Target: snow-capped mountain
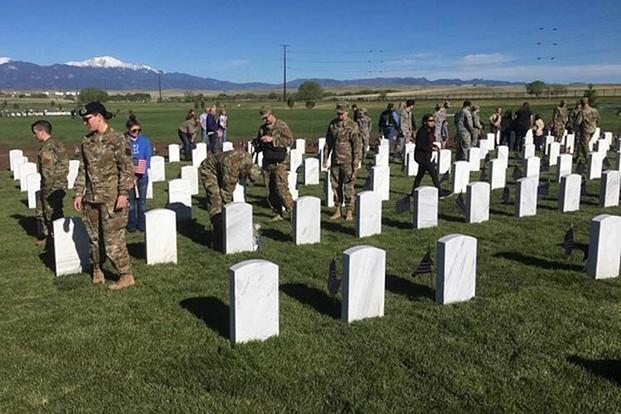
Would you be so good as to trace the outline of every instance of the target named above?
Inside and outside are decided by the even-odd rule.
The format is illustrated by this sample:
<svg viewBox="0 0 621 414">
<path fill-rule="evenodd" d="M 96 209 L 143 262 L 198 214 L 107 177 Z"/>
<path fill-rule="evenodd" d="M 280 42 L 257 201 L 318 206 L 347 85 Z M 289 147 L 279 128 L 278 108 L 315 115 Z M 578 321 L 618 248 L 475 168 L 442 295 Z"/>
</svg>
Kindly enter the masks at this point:
<svg viewBox="0 0 621 414">
<path fill-rule="evenodd" d="M 11 59 L 7 57 L 0 57 L 0 65 L 7 63 L 11 61 Z"/>
<path fill-rule="evenodd" d="M 152 67 L 146 65 L 138 64 L 127 63 L 120 60 L 116 58 L 109 56 L 103 56 L 99 57 L 95 57 L 82 61 L 72 61 L 64 63 L 70 66 L 82 67 L 101 68 L 116 68 L 136 70 L 145 70 L 155 72 L 159 72 L 158 70 Z"/>
</svg>

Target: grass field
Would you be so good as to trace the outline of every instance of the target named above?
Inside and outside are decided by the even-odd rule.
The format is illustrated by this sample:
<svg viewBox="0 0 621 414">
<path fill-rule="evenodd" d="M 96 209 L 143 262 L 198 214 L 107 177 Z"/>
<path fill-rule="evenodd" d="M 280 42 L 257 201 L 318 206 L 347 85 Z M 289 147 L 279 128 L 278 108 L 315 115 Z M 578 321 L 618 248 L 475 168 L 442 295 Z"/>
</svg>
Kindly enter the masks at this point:
<svg viewBox="0 0 621 414">
<path fill-rule="evenodd" d="M 0 413 L 57 412 L 312 412 L 617 412 L 621 406 L 621 282 L 617 279 L 596 282 L 585 275 L 581 252 L 565 259 L 561 243 L 566 229 L 573 223 L 577 245 L 587 243 L 590 219 L 602 213 L 621 215 L 621 207 L 601 209 L 596 200 L 600 180 L 590 181 L 579 212 L 560 214 L 557 207 L 558 184 L 552 183 L 550 195 L 539 199 L 538 216 L 515 219 L 512 206 L 501 205 L 501 190 L 494 190 L 489 223 L 467 225 L 452 198 L 440 201 L 439 227 L 412 231 L 410 215 L 394 213 L 394 201 L 411 187 L 412 179 L 403 176 L 397 163 L 391 165 L 391 202 L 384 202 L 382 235 L 357 240 L 352 223 L 327 221 L 328 208 L 322 211 L 322 244 L 296 247 L 291 241 L 289 222 L 270 224 L 261 186 L 249 190 L 255 221 L 262 224 L 264 245 L 259 252 L 224 256 L 208 248 L 211 232 L 203 194 L 194 198 L 193 224 L 178 230 L 179 265 L 145 266 L 143 234 L 133 233 L 127 239 L 137 286 L 116 293 L 91 285 L 87 274 L 55 278 L 46 255 L 34 245 L 34 217 L 7 171 L 0 172 L 0 245 Z M 249 258 L 262 258 L 280 265 L 280 336 L 260 343 L 232 346 L 228 339 L 228 267 Z M 385 317 L 345 324 L 340 321 L 340 299 L 328 295 L 325 280 L 329 260 L 337 253 L 340 272 L 342 250 L 363 243 L 387 250 Z M 434 261 L 436 240 L 454 232 L 478 238 L 477 297 L 467 303 L 445 306 L 433 304 L 434 287 L 429 276 L 411 278 L 411 271 L 431 244 Z M 184 111 L 183 105 L 165 112 L 152 105 L 133 108 L 157 143 L 175 142 L 175 129 Z M 330 107 L 313 110 L 279 110 L 295 131 L 316 139 L 333 113 Z M 230 110 L 236 137 L 251 135 L 258 124 L 256 106 Z M 24 119 L 0 119 L 2 144 L 20 147 L 15 138 L 32 141 Z M 58 136 L 76 143 L 83 127 L 78 120 L 58 123 Z M 163 207 L 167 200 L 166 183 L 155 183 L 150 208 Z M 618 130 L 619 119 L 604 111 L 602 130 Z M 299 186 L 301 195 L 322 196 L 321 186 Z M 177 177 L 181 165 L 167 164 L 167 179 Z M 553 105 L 536 103 L 536 111 L 550 112 Z M 356 185 L 359 191 L 368 173 L 362 169 Z M 516 185 L 508 177 L 513 201 Z M 74 215 L 66 198 L 65 214 Z M 419 117 L 426 109 L 423 105 L 415 111 Z"/>
</svg>

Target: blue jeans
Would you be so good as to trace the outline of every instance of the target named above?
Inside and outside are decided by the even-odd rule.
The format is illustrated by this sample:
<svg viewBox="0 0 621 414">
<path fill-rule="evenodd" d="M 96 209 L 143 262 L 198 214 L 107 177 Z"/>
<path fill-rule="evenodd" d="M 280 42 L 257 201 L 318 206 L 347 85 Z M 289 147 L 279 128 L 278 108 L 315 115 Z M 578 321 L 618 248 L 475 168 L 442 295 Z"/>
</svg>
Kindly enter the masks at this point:
<svg viewBox="0 0 621 414">
<path fill-rule="evenodd" d="M 388 140 L 389 141 L 389 145 L 392 145 L 392 141 L 394 137 L 396 132 L 396 128 L 391 126 L 389 126 L 383 128 L 383 132 L 384 138 Z"/>
<path fill-rule="evenodd" d="M 148 181 L 148 173 L 141 176 L 136 176 L 137 180 L 136 179 L 139 197 L 138 199 L 136 195 L 135 187 L 130 190 L 129 195 L 129 207 L 128 212 L 129 216 L 128 219 L 127 229 L 131 231 L 137 229 L 144 232 L 145 230 L 145 222 L 146 200 Z"/>
<path fill-rule="evenodd" d="M 209 139 L 208 150 L 213 154 L 215 154 L 218 146 L 218 138 L 216 133 L 214 132 L 208 135 Z"/>
<path fill-rule="evenodd" d="M 221 140 L 222 143 L 227 142 L 227 129 L 220 129 L 221 133 L 222 133 Z"/>
<path fill-rule="evenodd" d="M 186 161 L 191 160 L 192 150 L 192 137 L 188 134 L 180 130 L 178 130 L 178 134 L 180 139 L 182 143 L 182 148 L 184 153 L 184 157 Z"/>
<path fill-rule="evenodd" d="M 203 143 L 207 143 L 208 140 L 207 135 L 207 131 L 201 127 L 201 139 Z"/>
</svg>

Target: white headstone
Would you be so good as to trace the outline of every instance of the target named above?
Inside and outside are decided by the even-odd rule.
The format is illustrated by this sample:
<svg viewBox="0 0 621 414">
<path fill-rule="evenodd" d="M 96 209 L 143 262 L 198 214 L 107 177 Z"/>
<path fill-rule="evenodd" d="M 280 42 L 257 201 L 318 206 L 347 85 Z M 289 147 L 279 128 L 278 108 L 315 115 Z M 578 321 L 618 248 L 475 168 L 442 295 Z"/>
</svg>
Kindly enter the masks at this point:
<svg viewBox="0 0 621 414">
<path fill-rule="evenodd" d="M 304 179 L 305 185 L 314 185 L 319 184 L 319 175 L 320 171 L 319 160 L 316 158 L 308 158 L 304 160 Z"/>
<path fill-rule="evenodd" d="M 233 202 L 240 202 L 244 203 L 246 199 L 246 187 L 238 183 L 237 185 L 236 183 L 235 189 L 233 193 Z"/>
<path fill-rule="evenodd" d="M 602 174 L 602 170 L 603 158 L 602 154 L 597 152 L 591 152 L 588 156 L 588 178 L 589 180 L 601 178 Z"/>
<path fill-rule="evenodd" d="M 181 168 L 181 179 L 185 179 L 189 181 L 190 185 L 190 194 L 195 195 L 199 194 L 199 184 L 198 171 L 197 167 L 192 165 L 188 165 Z"/>
<path fill-rule="evenodd" d="M 529 128 L 526 132 L 525 139 L 525 143 L 532 144 L 533 144 L 533 138 L 534 140 L 533 134 L 533 130 Z"/>
<path fill-rule="evenodd" d="M 575 141 L 575 135 L 573 134 L 568 134 L 565 138 L 565 144 L 566 152 L 572 154 L 574 153 Z"/>
<path fill-rule="evenodd" d="M 478 147 L 480 150 L 480 159 L 484 159 L 487 155 L 488 154 L 490 145 L 488 140 L 486 139 L 479 139 L 478 143 Z"/>
<path fill-rule="evenodd" d="M 438 214 L 438 190 L 436 187 L 426 186 L 419 187 L 414 190 L 414 198 L 413 227 L 416 229 L 428 228 L 437 226 Z"/>
<path fill-rule="evenodd" d="M 613 136 L 612 132 L 604 132 L 604 138 L 608 143 L 609 147 L 612 147 L 613 142 Z"/>
<path fill-rule="evenodd" d="M 263 165 L 263 153 L 261 150 L 256 156 L 255 163 L 260 167 L 264 166 Z"/>
<path fill-rule="evenodd" d="M 326 139 L 325 137 L 321 137 L 319 138 L 318 139 L 318 153 L 322 151 L 325 145 Z"/>
<path fill-rule="evenodd" d="M 295 140 L 295 149 L 301 152 L 301 154 L 305 154 L 306 150 L 306 148 L 305 139 L 301 138 L 299 138 Z"/>
<path fill-rule="evenodd" d="M 506 161 L 499 159 L 495 159 L 491 161 L 491 190 L 503 188 L 506 186 Z"/>
<path fill-rule="evenodd" d="M 168 156 L 169 162 L 180 162 L 180 146 L 177 144 L 169 144 L 168 147 Z"/>
<path fill-rule="evenodd" d="M 177 263 L 177 244 L 176 221 L 176 216 L 175 212 L 169 209 L 161 208 L 150 210 L 145 213 L 145 235 L 146 259 L 147 265 L 151 265 L 163 263 Z"/>
<path fill-rule="evenodd" d="M 291 149 L 289 154 L 290 158 L 290 163 L 289 167 L 290 167 L 289 171 L 293 172 L 297 172 L 298 168 L 301 166 L 303 161 L 302 152 L 297 149 Z"/>
<path fill-rule="evenodd" d="M 382 204 L 381 196 L 377 193 L 373 191 L 362 191 L 356 195 L 356 204 L 355 208 L 356 212 L 356 236 L 360 238 L 382 233 L 381 232 Z"/>
<path fill-rule="evenodd" d="M 147 173 L 149 178 L 148 177 L 146 196 L 145 194 L 145 199 L 153 199 L 153 183 L 151 170 L 149 169 Z M 137 198 L 141 198 L 140 197 L 136 184 L 136 194 Z"/>
<path fill-rule="evenodd" d="M 508 146 L 507 146 L 502 145 L 497 147 L 497 159 L 498 159 L 504 162 L 505 166 L 505 168 L 508 168 L 509 154 L 509 150 Z"/>
<path fill-rule="evenodd" d="M 15 161 L 18 159 L 22 159 L 23 157 L 23 151 L 19 149 L 14 149 L 9 151 L 9 153 L 10 171 L 14 171 L 15 169 Z"/>
<path fill-rule="evenodd" d="M 150 163 L 150 172 L 151 172 L 150 176 L 152 182 L 162 182 L 166 181 L 165 166 L 165 161 L 164 157 L 160 156 L 152 156 Z"/>
<path fill-rule="evenodd" d="M 526 177 L 539 177 L 540 173 L 541 161 L 539 157 L 534 156 L 524 160 L 524 164 L 525 174 Z"/>
<path fill-rule="evenodd" d="M 571 154 L 562 154 L 558 156 L 558 159 L 556 173 L 557 182 L 560 182 L 563 176 L 568 175 L 572 173 L 572 162 L 573 162 Z"/>
<path fill-rule="evenodd" d="M 234 151 L 234 146 L 232 142 L 228 141 L 222 144 L 222 152 Z"/>
<path fill-rule="evenodd" d="M 328 207 L 334 207 L 334 195 L 331 183 L 330 175 L 330 171 L 326 171 L 324 175 L 325 176 L 324 181 L 324 205 Z"/>
<path fill-rule="evenodd" d="M 554 136 L 548 135 L 545 137 L 544 144 L 544 154 L 549 155 L 550 153 L 550 145 L 554 142 L 555 138 Z"/>
<path fill-rule="evenodd" d="M 568 174 L 561 177 L 561 181 L 559 197 L 558 201 L 561 212 L 571 212 L 579 210 L 580 202 L 581 181 L 582 177 L 578 174 Z"/>
<path fill-rule="evenodd" d="M 384 313 L 385 275 L 386 255 L 385 251 L 375 247 L 362 245 L 350 248 L 343 252 L 343 288 L 341 318 L 344 323 L 374 317 L 382 317 Z"/>
<path fill-rule="evenodd" d="M 600 183 L 599 198 L 600 205 L 604 207 L 614 207 L 619 206 L 619 202 L 621 178 L 621 173 L 618 171 L 610 170 L 602 173 L 602 178 Z"/>
<path fill-rule="evenodd" d="M 54 246 L 55 272 L 57 276 L 67 275 L 81 273 L 90 269 L 89 252 L 90 241 L 82 220 L 78 217 L 64 217 L 58 219 L 53 222 L 53 230 L 54 236 L 53 240 Z"/>
<path fill-rule="evenodd" d="M 377 166 L 388 166 L 389 164 L 389 154 L 386 152 L 379 152 L 375 154 L 374 165 Z"/>
<path fill-rule="evenodd" d="M 549 154 L 548 152 L 549 159 L 549 166 L 552 166 L 557 165 L 558 159 L 560 152 L 560 145 L 562 145 L 558 142 L 553 142 L 549 144 Z"/>
<path fill-rule="evenodd" d="M 191 182 L 187 179 L 174 179 L 168 182 L 168 194 L 169 198 L 167 208 L 173 210 L 176 214 L 177 220 L 181 221 L 190 220 L 192 216 Z"/>
<path fill-rule="evenodd" d="M 452 189 L 455 194 L 466 192 L 466 189 L 469 182 L 470 176 L 470 163 L 467 161 L 457 161 L 453 163 L 453 172 L 452 177 L 453 189 Z"/>
<path fill-rule="evenodd" d="M 621 217 L 606 214 L 602 214 L 595 217 L 591 222 L 589 239 L 588 256 L 586 266 L 587 273 L 591 276 L 596 279 L 614 278 L 619 276 L 621 257 Z"/>
<path fill-rule="evenodd" d="M 605 157 L 610 147 L 609 142 L 605 139 L 598 139 L 596 142 L 596 151 L 605 155 L 603 156 Z"/>
<path fill-rule="evenodd" d="M 438 173 L 442 175 L 450 171 L 452 159 L 452 154 L 451 150 L 447 149 L 441 149 L 439 152 L 439 156 Z"/>
<path fill-rule="evenodd" d="M 199 144 L 197 144 L 196 148 L 192 149 L 192 166 L 198 168 L 204 159 L 205 160 L 207 157 L 207 152 L 206 145 L 203 143 Z"/>
<path fill-rule="evenodd" d="M 75 181 L 77 177 L 79 172 L 80 162 L 79 160 L 69 160 L 69 171 L 67 177 L 68 185 L 68 189 L 73 189 L 74 187 Z"/>
<path fill-rule="evenodd" d="M 14 180 L 19 180 L 20 178 L 20 174 L 19 176 L 20 170 L 20 166 L 23 164 L 28 163 L 28 158 L 26 157 L 21 157 L 23 158 L 16 157 L 14 161 L 14 165 L 13 176 Z"/>
<path fill-rule="evenodd" d="M 279 270 L 277 265 L 268 261 L 259 259 L 254 259 L 241 262 L 229 268 L 230 332 L 230 340 L 234 343 L 241 343 L 256 340 L 263 340 L 279 334 L 279 305 L 278 300 L 279 284 L 278 280 Z"/>
<path fill-rule="evenodd" d="M 517 180 L 515 208 L 515 215 L 518 217 L 523 217 L 536 215 L 537 203 L 538 177 L 526 177 Z"/>
<path fill-rule="evenodd" d="M 436 289 L 435 302 L 439 304 L 447 304 L 466 301 L 475 296 L 476 276 L 477 246 L 477 240 L 473 237 L 457 234 L 450 234 L 439 239 L 437 243 L 437 258 Z"/>
<path fill-rule="evenodd" d="M 23 192 L 27 191 L 28 187 L 27 186 L 27 179 L 28 175 L 37 173 L 37 163 L 28 162 L 19 165 L 18 170 L 19 168 L 20 184 L 20 190 Z"/>
<path fill-rule="evenodd" d="M 223 239 L 224 253 L 229 254 L 248 251 L 253 251 L 253 232 L 252 209 L 252 205 L 245 203 L 239 203 L 233 202 L 223 206 Z"/>
<path fill-rule="evenodd" d="M 26 178 L 27 182 L 28 204 L 28 208 L 32 209 L 36 208 L 37 201 L 37 197 L 40 190 L 41 175 L 39 173 L 35 173 L 27 176 Z"/>
<path fill-rule="evenodd" d="M 293 200 L 297 199 L 299 194 L 297 188 L 297 172 L 294 170 L 288 172 L 288 184 L 289 190 Z"/>
<path fill-rule="evenodd" d="M 418 173 L 418 165 L 415 160 L 414 157 L 414 152 L 406 154 L 406 167 L 405 171 L 407 176 L 416 176 Z"/>
<path fill-rule="evenodd" d="M 523 153 L 523 158 L 526 159 L 530 158 L 535 156 L 535 150 L 536 148 L 534 144 L 527 144 L 524 146 Z"/>
<path fill-rule="evenodd" d="M 320 243 L 320 225 L 321 201 L 318 197 L 304 196 L 294 201 L 293 215 L 292 217 L 294 241 L 296 245 Z"/>
<path fill-rule="evenodd" d="M 415 144 L 411 142 L 407 142 L 404 146 L 404 156 L 407 156 L 407 154 L 412 153 L 414 153 L 415 149 Z"/>
<path fill-rule="evenodd" d="M 388 166 L 374 166 L 371 170 L 372 179 L 371 181 L 372 185 L 371 187 L 373 191 L 377 192 L 380 196 L 382 200 L 389 200 L 390 196 L 390 170 Z"/>
<path fill-rule="evenodd" d="M 467 190 L 466 215 L 466 221 L 469 223 L 480 223 L 489 220 L 490 198 L 490 184 L 486 182 L 473 182 L 468 185 Z"/>
<path fill-rule="evenodd" d="M 470 171 L 479 171 L 480 169 L 480 163 L 481 157 L 479 148 L 469 148 L 468 151 L 468 160 L 470 167 Z"/>
</svg>

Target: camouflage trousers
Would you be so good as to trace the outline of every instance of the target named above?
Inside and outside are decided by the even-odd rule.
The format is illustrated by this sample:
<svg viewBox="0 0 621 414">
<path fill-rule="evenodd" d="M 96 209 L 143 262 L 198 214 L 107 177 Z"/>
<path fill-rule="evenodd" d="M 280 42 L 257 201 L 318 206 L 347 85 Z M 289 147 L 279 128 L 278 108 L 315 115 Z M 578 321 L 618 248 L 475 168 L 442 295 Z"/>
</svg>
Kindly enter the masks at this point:
<svg viewBox="0 0 621 414">
<path fill-rule="evenodd" d="M 368 133 L 361 133 L 362 144 L 363 158 L 363 159 L 366 158 L 367 150 L 369 148 L 370 142 L 370 138 Z"/>
<path fill-rule="evenodd" d="M 106 257 L 110 260 L 120 275 L 131 274 L 129 255 L 126 244 L 125 237 L 125 230 L 128 220 L 128 211 L 127 207 L 120 211 L 114 211 L 114 202 L 97 204 L 93 203 L 83 202 L 83 218 L 90 241 L 90 255 L 91 265 L 101 267 L 105 261 Z"/>
<path fill-rule="evenodd" d="M 457 135 L 456 140 L 457 148 L 456 161 L 468 160 L 468 151 L 471 147 L 471 135 Z"/>
<path fill-rule="evenodd" d="M 577 163 L 582 163 L 586 164 L 588 160 L 589 148 L 589 142 L 593 134 L 591 133 L 585 133 L 581 132 L 579 136 L 576 137 L 577 141 L 576 140 L 577 146 L 577 154 L 576 159 Z"/>
<path fill-rule="evenodd" d="M 341 206 L 344 201 L 345 208 L 354 208 L 355 192 L 354 186 L 355 182 L 355 171 L 351 164 L 331 165 L 330 174 L 331 184 L 333 191 L 333 198 L 335 206 Z"/>
<path fill-rule="evenodd" d="M 55 190 L 50 193 L 40 192 L 40 196 L 37 200 L 35 213 L 37 226 L 37 236 L 40 241 L 52 235 L 53 221 L 64 216 L 63 209 L 63 202 L 65 194 L 65 190 Z"/>
<path fill-rule="evenodd" d="M 291 194 L 289 190 L 287 164 L 285 163 L 267 165 L 263 170 L 263 177 L 267 195 L 268 202 L 275 213 L 282 214 L 282 208 L 284 207 L 291 213 L 293 206 L 293 202 Z"/>
<path fill-rule="evenodd" d="M 399 157 L 403 155 L 404 147 L 405 149 L 405 144 L 411 142 L 412 140 L 412 134 L 410 133 L 400 133 L 397 137 L 395 141 L 394 153 Z"/>
<path fill-rule="evenodd" d="M 553 129 L 556 143 L 557 142 L 561 142 L 565 128 L 564 127 L 562 124 L 557 124 L 559 125 L 555 125 Z"/>
</svg>

